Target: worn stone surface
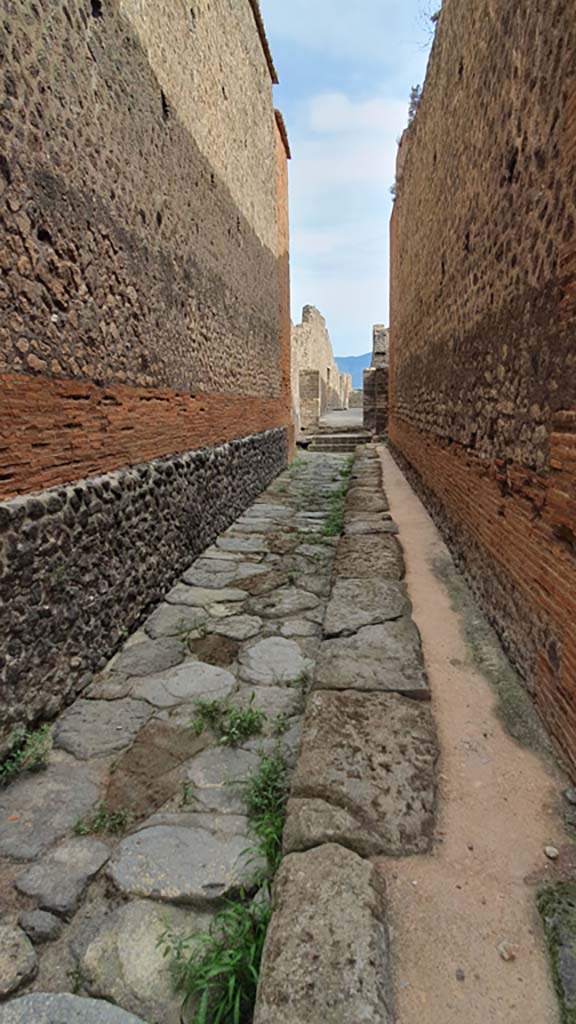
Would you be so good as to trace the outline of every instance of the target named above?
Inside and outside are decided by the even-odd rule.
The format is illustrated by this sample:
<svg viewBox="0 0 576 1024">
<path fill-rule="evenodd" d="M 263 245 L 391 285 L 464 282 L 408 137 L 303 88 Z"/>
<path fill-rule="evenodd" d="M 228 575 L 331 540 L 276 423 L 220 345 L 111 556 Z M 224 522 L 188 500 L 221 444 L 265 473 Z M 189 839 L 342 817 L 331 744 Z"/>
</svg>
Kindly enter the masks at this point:
<svg viewBox="0 0 576 1024">
<path fill-rule="evenodd" d="M 39 944 L 57 939 L 61 933 L 63 928 L 63 922 L 57 917 L 51 913 L 40 910 L 22 912 L 19 918 L 19 925 L 28 936 L 33 943 Z"/>
<path fill-rule="evenodd" d="M 121 750 L 130 745 L 139 730 L 151 716 L 152 711 L 144 701 L 127 698 L 113 702 L 80 699 L 62 714 L 54 729 L 54 744 L 84 761 L 96 757 L 103 757 Z"/>
<path fill-rule="evenodd" d="M 381 534 L 398 534 L 399 530 L 397 525 L 389 519 L 380 521 L 365 519 L 356 519 L 345 524 L 344 531 L 345 536 L 351 536 Z"/>
<path fill-rule="evenodd" d="M 4 997 L 15 991 L 32 978 L 37 972 L 37 958 L 33 947 L 27 935 L 19 928 L 0 924 L 0 998 Z"/>
<path fill-rule="evenodd" d="M 282 637 L 268 637 L 243 650 L 239 658 L 240 676 L 244 681 L 256 686 L 277 686 L 298 681 L 311 670 L 312 666 L 309 660 L 303 657 L 300 648 L 296 642 Z"/>
<path fill-rule="evenodd" d="M 316 665 L 314 687 L 318 689 L 337 690 L 351 689 L 360 691 L 395 692 L 417 699 L 428 699 L 430 694 L 428 681 L 423 662 L 419 632 L 414 623 L 406 617 L 399 620 L 362 628 L 353 636 L 327 640 L 321 644 Z"/>
<path fill-rule="evenodd" d="M 359 580 L 353 579 L 335 580 L 325 614 L 324 625 L 324 634 L 327 638 L 351 635 L 363 627 L 395 619 L 410 613 L 411 608 L 406 589 L 403 584 L 372 578 Z"/>
<path fill-rule="evenodd" d="M 421 852 L 429 848 L 434 822 L 435 794 L 435 766 L 438 750 L 431 711 L 428 705 L 397 696 L 352 692 L 315 691 L 309 697 L 304 722 L 300 755 L 292 783 L 291 793 L 294 798 L 319 800 L 349 812 L 357 820 L 357 833 L 350 837 L 347 830 L 339 841 L 348 840 L 352 849 L 361 849 L 367 837 L 379 836 L 381 844 L 379 852 L 393 856 Z"/>
<path fill-rule="evenodd" d="M 261 969 L 254 1024 L 361 1024 L 393 1024 L 390 984 L 391 971 L 383 883 L 374 867 L 350 851 L 335 845 L 326 845 L 303 854 L 292 854 L 284 859 L 274 885 L 274 912 L 268 931 Z"/>
<path fill-rule="evenodd" d="M 188 708 L 184 725 L 169 721 L 151 720 L 140 732 L 134 744 L 114 763 L 114 771 L 110 776 L 105 798 L 106 805 L 110 810 L 126 811 L 133 821 L 150 814 L 169 800 L 180 784 L 179 767 L 204 749 L 210 740 L 205 736 L 196 736 L 190 725 L 194 709 Z"/>
<path fill-rule="evenodd" d="M 224 699 L 234 690 L 236 683 L 235 677 L 225 669 L 195 661 L 188 661 L 183 664 L 165 672 L 136 681 L 132 691 L 133 695 L 157 707 L 170 707 L 198 699 Z"/>
<path fill-rule="evenodd" d="M 180 583 L 167 594 L 165 600 L 172 604 L 203 608 L 215 603 L 232 603 L 246 600 L 246 592 L 235 588 L 221 588 L 217 589 L 198 587 Z"/>
<path fill-rule="evenodd" d="M 109 666 L 114 672 L 128 676 L 142 676 L 165 670 L 180 664 L 184 659 L 185 653 L 182 643 L 176 639 L 169 638 L 153 641 L 145 641 L 131 645 L 126 645 Z"/>
<path fill-rule="evenodd" d="M 335 576 L 342 578 L 365 578 L 376 577 L 384 580 L 401 581 L 405 573 L 403 556 L 398 541 L 393 536 L 361 536 L 351 537 L 347 536 L 340 539 L 338 547 L 334 567 Z"/>
<path fill-rule="evenodd" d="M 259 633 L 262 626 L 262 619 L 256 616 L 240 615 L 227 618 L 221 621 L 217 621 L 210 624 L 210 628 L 212 632 L 220 636 L 240 641 L 244 641 L 256 636 Z"/>
<path fill-rule="evenodd" d="M 102 793 L 106 768 L 100 763 L 89 763 L 77 762 L 63 754 L 56 754 L 46 771 L 15 781 L 7 790 L 0 794 L 0 854 L 18 861 L 32 860 L 65 835 L 75 822 L 97 803 Z"/>
<path fill-rule="evenodd" d="M 203 908 L 233 894 L 254 875 L 255 867 L 246 863 L 246 837 L 238 834 L 215 835 L 204 829 L 173 826 L 158 826 L 148 828 L 129 836 L 121 842 L 108 868 L 112 881 L 125 896 L 135 896 Z"/>
<path fill-rule="evenodd" d="M 162 907 L 147 901 L 135 901 L 117 909 L 107 919 L 97 935 L 86 949 L 80 963 L 80 969 L 85 987 L 91 995 L 107 999 L 149 1021 L 160 1021 L 164 1024 L 181 1024 L 182 996 L 175 993 L 169 967 L 170 960 L 164 956 L 164 949 L 158 940 L 166 930 L 183 937 L 208 929 L 211 917 L 206 912 L 177 909 L 173 907 Z"/>
<path fill-rule="evenodd" d="M 168 637 L 183 637 L 188 633 L 200 628 L 206 623 L 207 615 L 203 609 L 187 607 L 183 605 L 177 605 L 161 604 L 145 622 L 144 628 L 151 638 Z"/>
<path fill-rule="evenodd" d="M 208 749 L 194 758 L 187 769 L 186 778 L 192 785 L 191 797 L 200 805 L 201 809 L 222 813 L 245 814 L 245 804 L 240 783 L 254 771 L 258 763 L 258 757 L 253 752 L 221 746 Z"/>
<path fill-rule="evenodd" d="M 250 611 L 256 615 L 266 618 L 281 618 L 299 615 L 303 612 L 316 608 L 320 602 L 316 596 L 306 591 L 293 587 L 288 587 L 275 591 L 267 596 L 251 599 L 250 604 Z"/>
<path fill-rule="evenodd" d="M 265 554 L 269 549 L 265 537 L 261 536 L 236 536 L 224 535 L 218 539 L 216 544 L 217 550 L 239 554 Z"/>
<path fill-rule="evenodd" d="M 281 628 L 280 632 L 282 636 L 287 638 L 298 637 L 309 637 L 318 636 L 321 631 L 317 625 L 304 619 L 289 619 Z"/>
<path fill-rule="evenodd" d="M 346 509 L 349 511 L 372 512 L 381 512 L 388 511 L 389 507 L 387 500 L 379 488 L 373 487 L 365 487 L 353 486 L 348 492 L 346 499 Z"/>
<path fill-rule="evenodd" d="M 149 1024 L 143 1020 L 112 1005 L 106 1001 L 89 999 L 73 995 L 60 993 L 34 993 L 14 1000 L 0 1008 L 0 1024 Z"/>
<path fill-rule="evenodd" d="M 65 842 L 50 852 L 39 862 L 30 867 L 16 879 L 15 885 L 20 892 L 35 899 L 41 909 L 52 911 L 65 916 L 71 914 L 77 907 L 88 883 L 107 861 L 110 855 L 110 850 L 107 845 L 95 839 L 87 838 L 77 838 Z"/>
<path fill-rule="evenodd" d="M 335 842 L 352 849 L 363 857 L 370 857 L 378 854 L 381 850 L 382 842 L 380 836 L 365 826 L 359 831 L 357 817 L 344 808 L 336 806 L 320 799 L 303 799 L 293 798 L 288 801 L 286 821 L 283 836 L 283 848 L 285 853 L 302 852 L 312 848 Z"/>
<path fill-rule="evenodd" d="M 304 701 L 303 695 L 299 688 L 293 687 L 258 686 L 254 688 L 243 685 L 230 702 L 232 706 L 251 707 L 262 711 L 268 716 L 268 721 L 264 727 L 263 733 L 267 735 L 274 730 L 276 720 L 280 715 L 289 718 L 302 713 Z M 254 743 L 258 745 L 259 739 L 255 738 Z"/>
</svg>

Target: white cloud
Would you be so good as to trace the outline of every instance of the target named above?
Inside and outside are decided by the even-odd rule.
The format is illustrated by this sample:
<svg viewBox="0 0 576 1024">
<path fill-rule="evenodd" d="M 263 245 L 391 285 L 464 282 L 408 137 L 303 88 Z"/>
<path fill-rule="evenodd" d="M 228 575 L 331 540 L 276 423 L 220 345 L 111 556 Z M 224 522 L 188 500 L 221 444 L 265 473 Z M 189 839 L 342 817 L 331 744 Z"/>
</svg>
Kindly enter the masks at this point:
<svg viewBox="0 0 576 1024">
<path fill-rule="evenodd" d="M 397 133 L 406 123 L 408 104 L 401 101 L 388 99 L 382 96 L 375 96 L 362 100 L 353 100 L 340 91 L 317 95 L 309 101 L 309 125 L 312 131 L 324 134 L 359 134 L 367 132 L 377 132 L 386 135 Z"/>
</svg>

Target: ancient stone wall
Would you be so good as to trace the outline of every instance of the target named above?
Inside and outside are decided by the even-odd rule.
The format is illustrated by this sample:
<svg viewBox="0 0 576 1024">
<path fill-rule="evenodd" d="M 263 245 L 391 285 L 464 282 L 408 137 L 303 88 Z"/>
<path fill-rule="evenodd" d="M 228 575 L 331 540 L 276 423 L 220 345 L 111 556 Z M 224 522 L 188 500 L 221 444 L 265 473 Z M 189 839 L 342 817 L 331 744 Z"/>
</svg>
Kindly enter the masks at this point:
<svg viewBox="0 0 576 1024">
<path fill-rule="evenodd" d="M 291 350 L 293 415 L 297 430 L 313 428 L 318 425 L 318 418 L 331 409 L 347 408 L 350 386 L 344 379 L 347 375 L 341 374 L 335 361 L 329 334 L 324 317 L 314 306 L 306 305 L 302 311 L 302 323 L 292 327 L 292 343 Z M 312 394 L 313 380 L 317 380 L 317 392 Z"/>
<path fill-rule="evenodd" d="M 363 372 L 363 422 L 364 428 L 379 436 L 385 435 L 388 427 L 389 385 L 389 329 L 381 324 L 375 324 L 373 328 L 373 338 L 371 367 Z"/>
<path fill-rule="evenodd" d="M 59 700 L 75 693 L 98 644 L 109 654 L 118 630 L 132 626 L 163 585 L 153 564 L 157 544 L 178 571 L 186 552 L 191 558 L 214 528 L 201 517 L 228 522 L 280 468 L 290 445 L 290 360 L 286 132 L 271 100 L 275 73 L 253 0 L 198 0 L 192 5 L 181 0 L 66 0 L 41 6 L 5 0 L 0 28 L 0 408 L 0 574 L 3 598 L 18 572 L 17 599 L 5 617 L 10 646 L 0 659 L 2 700 L 11 704 L 15 693 L 24 716 L 54 710 Z M 154 515 L 133 483 L 131 465 L 146 479 L 154 459 L 166 464 L 168 481 L 175 458 L 185 479 L 175 491 L 159 480 L 153 500 L 160 532 L 153 538 Z M 75 579 L 70 605 L 79 627 L 66 638 L 49 606 L 52 567 L 61 581 Z M 102 516 L 95 500 L 78 497 L 57 512 L 59 488 L 76 482 L 81 494 L 92 495 L 96 476 L 117 494 L 123 513 Z M 95 582 L 79 556 L 88 542 L 96 565 L 120 546 L 112 581 Z M 196 459 L 238 441 L 233 461 L 214 456 L 222 480 L 198 476 Z M 195 524 L 181 545 L 165 535 L 163 518 Z M 12 497 L 33 493 L 41 523 L 13 509 Z M 128 522 L 139 564 L 131 570 Z M 119 582 L 124 573 L 132 599 L 126 605 Z M 242 483 L 242 458 L 251 480 Z M 109 644 L 105 628 L 115 621 Z M 197 490 L 202 478 L 210 493 Z M 93 599 L 99 585 L 105 598 Z"/>
<path fill-rule="evenodd" d="M 363 408 L 363 391 L 360 389 L 352 389 L 350 393 L 349 406 L 351 408 Z"/>
<path fill-rule="evenodd" d="M 542 714 L 572 763 L 576 764 L 576 460 L 576 194 L 576 27 L 572 6 L 561 0 L 540 7 L 529 2 L 444 0 L 419 111 L 403 139 L 397 173 L 397 196 L 392 222 L 391 339 L 391 441 L 404 458 L 527 683 Z"/>
</svg>

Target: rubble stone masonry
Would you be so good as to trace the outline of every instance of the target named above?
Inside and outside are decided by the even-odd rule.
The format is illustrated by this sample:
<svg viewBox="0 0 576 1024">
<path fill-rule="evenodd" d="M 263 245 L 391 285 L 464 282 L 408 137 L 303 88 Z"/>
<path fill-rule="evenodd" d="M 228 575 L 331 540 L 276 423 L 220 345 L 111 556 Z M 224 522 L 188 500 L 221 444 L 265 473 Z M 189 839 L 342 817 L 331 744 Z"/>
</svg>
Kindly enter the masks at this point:
<svg viewBox="0 0 576 1024">
<path fill-rule="evenodd" d="M 54 712 L 60 699 L 71 699 L 96 665 L 112 652 L 120 631 L 130 629 L 170 579 L 161 580 L 158 546 L 165 546 L 164 566 L 172 556 L 175 574 L 265 486 L 286 461 L 291 441 L 286 132 L 272 101 L 274 71 L 256 3 L 251 0 L 154 0 L 58 0 L 46 5 L 4 0 L 0 25 L 0 493 L 0 704 L 5 722 Z M 62 600 L 52 601 L 51 586 L 68 582 L 75 627 L 63 631 Z M 63 502 L 60 488 L 77 484 L 78 498 Z M 114 564 L 98 583 L 92 568 L 110 560 Z M 99 495 L 111 489 L 116 497 L 103 513 Z M 181 539 L 168 536 L 168 521 L 182 524 Z M 86 571 L 85 546 L 91 545 L 91 569 Z"/>
<path fill-rule="evenodd" d="M 478 1 L 444 0 L 420 106 L 401 143 L 392 226 L 390 439 L 415 479 L 533 695 L 538 708 L 571 763 L 576 768 L 576 306 L 576 24 L 572 5 L 562 0 L 536 6 L 528 0 Z"/>
</svg>

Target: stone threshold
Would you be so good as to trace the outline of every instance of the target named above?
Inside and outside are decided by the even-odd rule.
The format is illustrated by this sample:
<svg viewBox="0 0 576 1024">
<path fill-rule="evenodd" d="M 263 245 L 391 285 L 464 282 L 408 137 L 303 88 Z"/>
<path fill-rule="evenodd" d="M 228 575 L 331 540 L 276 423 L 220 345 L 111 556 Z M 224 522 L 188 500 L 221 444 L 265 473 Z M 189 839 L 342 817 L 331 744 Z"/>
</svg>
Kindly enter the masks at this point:
<svg viewBox="0 0 576 1024">
<path fill-rule="evenodd" d="M 263 958 L 254 1024 L 349 1024 L 354 1021 L 394 1024 L 390 950 L 384 882 L 370 858 L 424 853 L 431 845 L 435 819 L 437 742 L 419 633 L 413 621 L 404 578 L 404 563 L 382 482 L 382 467 L 373 444 L 357 449 L 346 504 L 344 532 L 337 546 L 331 586 L 312 689 L 307 702 L 297 763 L 293 777 L 284 836 L 285 856 L 274 884 L 272 917 Z"/>
</svg>

